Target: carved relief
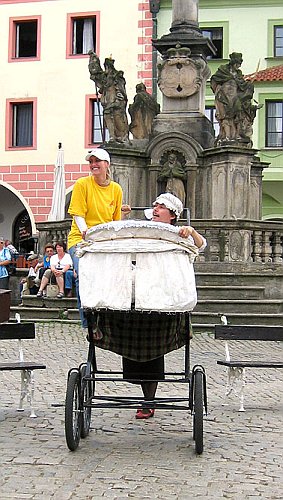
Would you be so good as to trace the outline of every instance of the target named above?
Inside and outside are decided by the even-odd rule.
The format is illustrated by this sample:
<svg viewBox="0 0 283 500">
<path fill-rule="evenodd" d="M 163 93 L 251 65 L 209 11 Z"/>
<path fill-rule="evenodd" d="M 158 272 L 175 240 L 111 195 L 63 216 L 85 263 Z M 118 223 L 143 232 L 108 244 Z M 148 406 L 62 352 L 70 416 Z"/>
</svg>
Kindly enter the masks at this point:
<svg viewBox="0 0 283 500">
<path fill-rule="evenodd" d="M 168 58 L 158 66 L 159 75 L 158 76 L 158 84 L 161 91 L 166 97 L 179 98 L 183 98 L 188 97 L 196 93 L 200 88 L 202 81 L 202 71 L 206 64 L 200 60 L 197 61 L 188 57 L 191 52 L 189 48 L 183 47 L 176 45 L 176 48 L 172 48 L 167 51 Z"/>
<path fill-rule="evenodd" d="M 237 231 L 231 231 L 230 236 L 230 257 L 232 261 L 238 261 L 245 262 L 250 260 L 250 235 L 248 231 L 239 230 Z"/>
</svg>

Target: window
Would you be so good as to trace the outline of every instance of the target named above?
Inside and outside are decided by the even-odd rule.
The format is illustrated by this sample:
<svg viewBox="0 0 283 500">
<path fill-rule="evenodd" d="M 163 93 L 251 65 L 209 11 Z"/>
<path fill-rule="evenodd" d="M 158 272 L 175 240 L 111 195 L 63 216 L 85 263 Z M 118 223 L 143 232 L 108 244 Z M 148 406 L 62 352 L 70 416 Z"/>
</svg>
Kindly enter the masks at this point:
<svg viewBox="0 0 283 500">
<path fill-rule="evenodd" d="M 277 57 L 283 56 L 283 25 L 279 26 L 278 24 L 278 26 L 274 26 L 274 56 Z"/>
<path fill-rule="evenodd" d="M 109 140 L 109 133 L 105 126 L 103 116 L 103 109 L 99 99 L 93 99 L 92 104 L 92 135 L 91 139 L 93 144 L 101 143 L 106 141 Z"/>
<path fill-rule="evenodd" d="M 201 27 L 201 30 L 204 37 L 208 38 L 212 41 L 215 46 L 217 50 L 216 54 L 206 57 L 209 59 L 222 59 L 223 57 L 223 28 L 221 27 Z"/>
<path fill-rule="evenodd" d="M 215 107 L 211 106 L 207 106 L 205 109 L 205 116 L 212 122 L 215 133 L 215 136 L 218 137 L 219 133 L 219 124 L 216 118 L 215 113 L 216 115 L 216 111 Z"/>
<path fill-rule="evenodd" d="M 266 101 L 266 147 L 283 147 L 283 101 Z"/>
<path fill-rule="evenodd" d="M 91 146 L 104 142 L 109 140 L 109 134 L 108 130 L 105 126 L 103 115 L 103 109 L 101 104 L 99 98 L 92 96 L 86 96 L 86 138 L 85 145 L 88 149 Z"/>
<path fill-rule="evenodd" d="M 98 45 L 97 38 L 98 13 L 84 13 L 82 14 L 68 14 L 67 35 L 67 57 L 84 56 L 88 56 L 88 52 L 92 50 L 98 54 Z"/>
<path fill-rule="evenodd" d="M 7 122 L 8 124 L 6 138 L 6 149 L 36 149 L 36 136 L 35 132 L 36 118 L 36 99 L 24 99 L 20 101 L 14 100 L 7 100 Z"/>
<path fill-rule="evenodd" d="M 283 18 L 279 18 L 275 19 L 268 19 L 268 38 L 267 43 L 268 41 L 267 52 L 267 59 L 271 59 L 277 57 L 283 57 Z M 271 65 L 273 62 L 271 60 Z"/>
<path fill-rule="evenodd" d="M 24 60 L 35 60 L 39 59 L 40 45 L 40 32 L 41 20 L 40 16 L 33 18 L 28 17 L 20 18 L 10 18 L 9 48 L 9 62 Z"/>
</svg>

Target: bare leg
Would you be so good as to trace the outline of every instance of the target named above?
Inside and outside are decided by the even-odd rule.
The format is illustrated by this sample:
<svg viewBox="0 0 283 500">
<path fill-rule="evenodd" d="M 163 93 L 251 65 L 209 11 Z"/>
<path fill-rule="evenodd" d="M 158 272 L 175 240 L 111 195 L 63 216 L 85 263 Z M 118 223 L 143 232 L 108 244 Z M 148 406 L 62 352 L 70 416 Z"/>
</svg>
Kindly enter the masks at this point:
<svg viewBox="0 0 283 500">
<path fill-rule="evenodd" d="M 58 285 L 59 289 L 59 293 L 63 293 L 64 295 L 64 280 L 63 276 L 56 276 L 56 281 Z"/>
</svg>

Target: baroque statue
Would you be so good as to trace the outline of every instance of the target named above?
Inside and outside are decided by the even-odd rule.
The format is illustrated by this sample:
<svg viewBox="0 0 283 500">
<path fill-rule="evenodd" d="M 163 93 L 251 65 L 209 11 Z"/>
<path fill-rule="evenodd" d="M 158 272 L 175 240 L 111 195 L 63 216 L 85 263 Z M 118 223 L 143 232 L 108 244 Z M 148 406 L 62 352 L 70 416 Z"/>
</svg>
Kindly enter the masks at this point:
<svg viewBox="0 0 283 500">
<path fill-rule="evenodd" d="M 216 118 L 219 123 L 220 128 L 219 135 L 216 140 L 216 145 L 222 145 L 228 142 L 235 142 L 244 145 L 248 147 L 252 147 L 252 127 L 257 111 L 261 106 L 253 104 L 253 98 L 254 88 L 253 84 L 245 79 L 241 70 L 239 69 L 243 61 L 241 53 L 234 52 L 229 55 L 230 61 L 225 65 L 220 66 L 216 72 L 211 78 L 211 87 L 215 95 Z"/>
<path fill-rule="evenodd" d="M 162 191 L 169 192 L 180 198 L 184 206 L 185 206 L 186 193 L 184 183 L 186 181 L 187 177 L 184 167 L 181 162 L 177 152 L 172 150 L 167 153 L 167 158 L 163 164 L 162 168 L 159 174 L 157 179 L 161 186 Z"/>
<path fill-rule="evenodd" d="M 143 83 L 136 84 L 136 94 L 134 98 L 133 104 L 129 105 L 129 113 L 131 117 L 131 121 L 129 129 L 135 139 L 147 139 L 150 135 L 152 129 L 152 125 L 154 118 L 160 111 L 160 106 L 152 95 L 147 92 L 146 87 Z"/>
<path fill-rule="evenodd" d="M 114 66 L 115 60 L 110 57 L 105 59 L 104 64 L 104 71 L 101 67 L 99 57 L 93 51 L 89 51 L 89 67 L 90 79 L 94 81 L 96 86 L 96 93 L 100 92 L 103 111 L 104 123 L 109 132 L 109 141 L 124 142 L 128 142 L 128 137 L 129 129 L 126 110 L 127 105 L 126 82 L 123 71 L 116 70 Z"/>
</svg>

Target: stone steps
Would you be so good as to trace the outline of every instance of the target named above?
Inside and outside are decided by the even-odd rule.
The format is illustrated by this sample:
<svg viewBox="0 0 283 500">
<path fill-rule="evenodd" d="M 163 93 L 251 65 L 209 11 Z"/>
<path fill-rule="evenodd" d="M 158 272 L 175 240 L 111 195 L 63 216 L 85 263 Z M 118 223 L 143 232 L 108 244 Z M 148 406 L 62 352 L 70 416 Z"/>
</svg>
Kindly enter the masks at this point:
<svg viewBox="0 0 283 500">
<path fill-rule="evenodd" d="M 256 299 L 264 299 L 265 286 L 240 286 L 210 285 L 197 285 L 198 300 L 205 299 L 228 299 L 233 300 Z"/>
<path fill-rule="evenodd" d="M 283 313 L 275 314 L 241 313 L 236 312 L 232 313 L 226 314 L 227 319 L 229 324 L 245 325 L 252 325 L 256 326 L 260 325 L 275 326 L 282 326 L 283 322 Z M 192 312 L 193 322 L 194 328 L 204 326 L 208 331 L 212 330 L 215 324 L 219 324 L 221 314 L 217 313 L 203 312 Z"/>
<path fill-rule="evenodd" d="M 214 263 L 196 263 L 195 267 L 198 296 L 198 303 L 192 315 L 194 331 L 213 331 L 214 325 L 219 323 L 221 314 L 226 315 L 229 323 L 234 324 L 261 325 L 283 325 L 283 292 L 282 288 L 283 278 L 281 266 L 274 270 L 260 265 L 252 266 L 247 265 L 243 266 Z M 24 296 L 22 306 L 12 306 L 11 311 L 11 317 L 14 317 L 15 313 L 19 312 L 23 321 L 53 321 L 79 323 L 79 316 L 76 298 L 50 299 L 40 299 L 34 296 Z"/>
<path fill-rule="evenodd" d="M 266 300 L 257 301 L 215 300 L 204 300 L 200 299 L 192 315 L 194 331 L 212 331 L 215 324 L 219 324 L 222 313 L 226 315 L 229 323 L 234 324 L 261 325 L 283 325 L 283 314 L 282 301 Z M 48 321 L 70 322 L 79 323 L 79 314 L 76 305 L 76 299 L 48 299 L 42 300 L 35 297 L 28 297 L 24 302 L 25 305 L 11 307 L 11 319 L 14 318 L 16 312 L 20 313 L 22 321 L 33 321 L 37 322 Z M 274 312 L 272 307 L 280 308 L 280 312 Z"/>
<path fill-rule="evenodd" d="M 263 297 L 267 298 L 280 299 L 283 295 L 283 271 L 281 267 L 275 270 L 263 268 L 257 265 L 254 271 L 245 270 L 239 271 L 237 269 L 229 271 L 225 270 L 218 272 L 213 270 L 214 266 L 212 264 L 204 265 L 196 264 L 196 282 L 197 288 L 205 286 L 212 287 L 231 287 L 236 290 L 238 287 L 242 287 L 247 290 L 245 297 L 242 295 L 238 298 L 253 298 L 252 296 L 248 297 L 248 293 L 257 293 L 253 288 L 264 288 L 261 293 L 258 289 L 259 294 L 258 298 Z M 238 290 L 241 294 L 245 292 L 239 288 Z M 228 266 L 223 265 L 224 269 Z M 218 290 L 221 294 L 221 289 Z"/>
<path fill-rule="evenodd" d="M 283 313 L 283 300 L 268 299 L 262 300 L 225 300 L 199 299 L 194 311 L 199 312 L 204 311 L 209 313 L 211 312 L 220 314 L 228 314 L 238 312 L 247 315 L 251 313 L 256 314 L 274 314 Z"/>
</svg>

